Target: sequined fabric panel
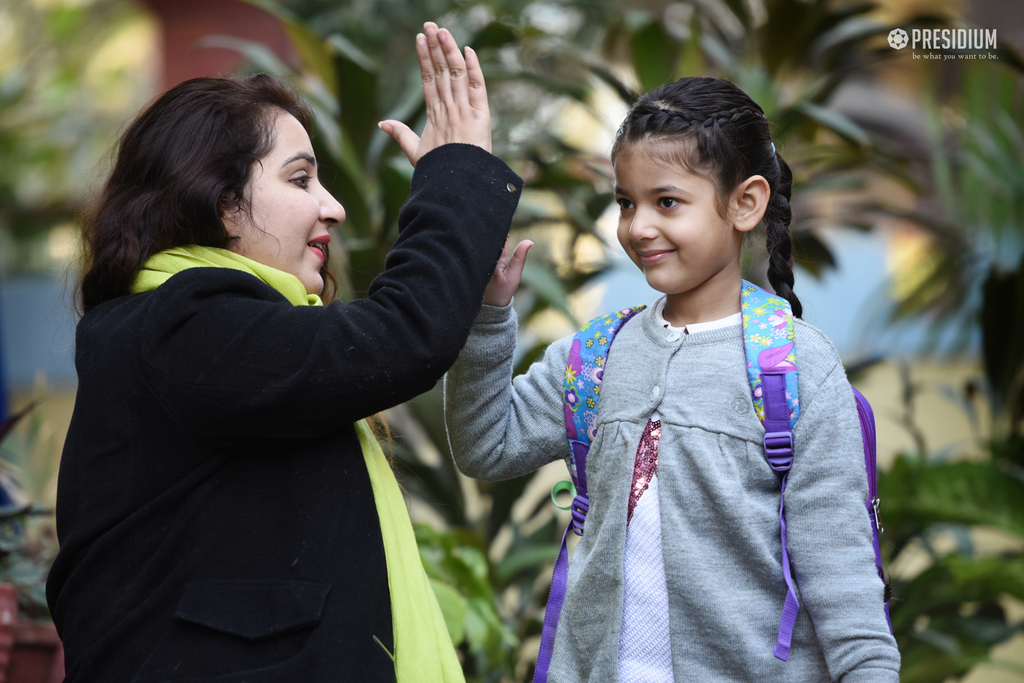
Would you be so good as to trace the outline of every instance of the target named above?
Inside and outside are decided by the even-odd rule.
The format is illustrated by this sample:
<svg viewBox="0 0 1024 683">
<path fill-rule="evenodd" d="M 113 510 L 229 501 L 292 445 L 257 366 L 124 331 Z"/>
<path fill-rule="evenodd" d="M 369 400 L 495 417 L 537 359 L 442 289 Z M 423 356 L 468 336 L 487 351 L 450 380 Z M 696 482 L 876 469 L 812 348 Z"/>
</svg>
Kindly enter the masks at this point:
<svg viewBox="0 0 1024 683">
<path fill-rule="evenodd" d="M 632 484 L 628 504 L 627 525 L 631 520 L 636 506 L 640 498 L 657 472 L 661 421 L 657 420 L 649 420 L 643 432 L 636 454 Z"/>
</svg>

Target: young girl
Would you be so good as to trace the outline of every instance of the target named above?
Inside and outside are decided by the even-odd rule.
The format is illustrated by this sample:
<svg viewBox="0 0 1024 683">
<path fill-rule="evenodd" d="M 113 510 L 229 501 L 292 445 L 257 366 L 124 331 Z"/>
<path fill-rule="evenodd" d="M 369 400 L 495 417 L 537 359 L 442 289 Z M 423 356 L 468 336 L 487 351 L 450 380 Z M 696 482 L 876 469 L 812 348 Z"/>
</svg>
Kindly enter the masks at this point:
<svg viewBox="0 0 1024 683">
<path fill-rule="evenodd" d="M 762 427 L 751 401 L 742 336 L 740 249 L 744 234 L 765 223 L 771 286 L 801 315 L 790 264 L 790 170 L 775 148 L 764 113 L 746 94 L 725 80 L 687 77 L 642 96 L 628 114 L 613 145 L 620 244 L 661 297 L 622 327 L 615 339 L 603 375 L 599 416 L 587 462 L 590 506 L 584 535 L 573 553 L 548 681 L 679 681 L 894 682 L 898 681 L 899 655 L 886 623 L 868 516 L 862 506 L 867 494 L 861 435 L 853 396 L 836 350 L 821 332 L 798 319 L 795 330 L 801 411 L 794 432 L 795 456 L 786 491 L 787 546 L 801 605 L 787 662 L 773 656 L 786 589 L 782 564 L 779 481 L 765 460 Z M 542 360 L 511 382 L 517 320 L 510 304 L 530 244 L 525 242 L 499 262 L 466 347 L 445 380 L 446 416 L 455 462 L 468 475 L 493 481 L 521 475 L 568 455 L 562 387 L 571 337 L 552 344 Z"/>
</svg>

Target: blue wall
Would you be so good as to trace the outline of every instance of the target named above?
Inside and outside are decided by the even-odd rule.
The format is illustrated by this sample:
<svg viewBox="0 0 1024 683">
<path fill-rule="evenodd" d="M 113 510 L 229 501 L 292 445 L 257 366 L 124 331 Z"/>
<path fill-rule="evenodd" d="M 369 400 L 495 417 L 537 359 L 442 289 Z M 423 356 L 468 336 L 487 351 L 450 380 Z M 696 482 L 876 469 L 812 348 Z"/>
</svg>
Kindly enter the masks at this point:
<svg viewBox="0 0 1024 683">
<path fill-rule="evenodd" d="M 6 277 L 0 285 L 0 358 L 5 372 L 8 390 L 30 388 L 38 372 L 42 373 L 50 385 L 73 385 L 76 380 L 74 365 L 74 331 L 75 319 L 72 309 L 71 287 L 61 279 L 41 275 Z"/>
</svg>

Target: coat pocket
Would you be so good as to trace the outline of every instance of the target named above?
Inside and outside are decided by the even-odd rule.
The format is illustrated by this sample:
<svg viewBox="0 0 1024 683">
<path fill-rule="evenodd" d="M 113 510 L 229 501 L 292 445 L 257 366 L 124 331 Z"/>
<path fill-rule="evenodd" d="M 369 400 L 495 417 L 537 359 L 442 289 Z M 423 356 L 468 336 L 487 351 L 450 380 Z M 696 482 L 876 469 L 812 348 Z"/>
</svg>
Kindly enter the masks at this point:
<svg viewBox="0 0 1024 683">
<path fill-rule="evenodd" d="M 320 622 L 331 587 L 330 583 L 284 580 L 245 581 L 217 580 L 204 580 L 187 583 L 175 612 L 177 619 L 255 642 L 269 639 L 288 633 L 316 626 Z"/>
</svg>

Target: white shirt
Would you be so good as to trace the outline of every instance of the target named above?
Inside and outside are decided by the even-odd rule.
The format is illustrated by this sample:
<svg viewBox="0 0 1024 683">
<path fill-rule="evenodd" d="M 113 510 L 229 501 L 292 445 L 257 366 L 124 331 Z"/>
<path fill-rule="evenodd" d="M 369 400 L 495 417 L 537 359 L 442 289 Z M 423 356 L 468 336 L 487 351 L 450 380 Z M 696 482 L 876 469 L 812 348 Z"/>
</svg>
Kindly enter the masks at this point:
<svg viewBox="0 0 1024 683">
<path fill-rule="evenodd" d="M 662 535 L 657 475 L 656 471 L 647 488 L 640 496 L 627 527 L 623 560 L 623 606 L 618 659 L 618 675 L 620 683 L 673 683 L 673 673 L 670 642 L 668 600 L 663 554 L 661 550 Z M 656 320 L 664 328 L 670 342 L 678 339 L 682 335 L 742 324 L 741 312 L 718 320 L 691 324 L 681 328 L 672 326 L 663 317 L 665 300 L 661 299 L 655 309 Z M 649 418 L 653 421 L 661 418 L 656 409 Z"/>
</svg>

